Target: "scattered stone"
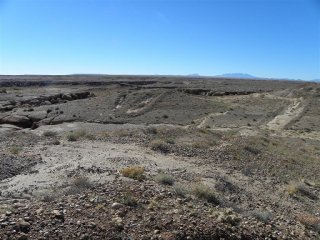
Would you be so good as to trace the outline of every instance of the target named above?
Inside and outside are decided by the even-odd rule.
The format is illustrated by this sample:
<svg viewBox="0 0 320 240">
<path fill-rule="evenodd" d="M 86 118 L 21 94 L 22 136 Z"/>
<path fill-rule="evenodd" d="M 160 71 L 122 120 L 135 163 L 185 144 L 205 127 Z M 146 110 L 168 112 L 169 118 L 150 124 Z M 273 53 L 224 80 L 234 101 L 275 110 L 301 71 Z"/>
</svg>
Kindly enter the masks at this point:
<svg viewBox="0 0 320 240">
<path fill-rule="evenodd" d="M 119 203 L 116 202 L 112 204 L 111 208 L 114 209 L 119 209 L 123 207 L 123 205 Z"/>
</svg>

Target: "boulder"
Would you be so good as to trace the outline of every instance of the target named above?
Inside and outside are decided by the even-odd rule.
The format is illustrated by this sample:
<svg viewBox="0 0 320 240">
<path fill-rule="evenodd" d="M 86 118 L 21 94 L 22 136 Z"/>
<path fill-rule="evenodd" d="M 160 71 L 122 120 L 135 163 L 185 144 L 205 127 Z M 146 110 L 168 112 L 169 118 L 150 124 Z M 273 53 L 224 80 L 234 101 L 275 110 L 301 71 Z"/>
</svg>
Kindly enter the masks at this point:
<svg viewBox="0 0 320 240">
<path fill-rule="evenodd" d="M 21 127 L 31 127 L 32 123 L 31 119 L 25 116 L 19 115 L 13 114 L 15 115 L 10 115 L 5 117 L 1 119 L 0 118 L 0 123 L 5 124 L 10 124 L 15 125 Z"/>
<path fill-rule="evenodd" d="M 37 122 L 45 118 L 46 118 L 47 114 L 47 112 L 45 111 L 35 111 L 31 113 L 26 116 L 31 119 L 33 122 Z"/>
<path fill-rule="evenodd" d="M 69 94 L 63 94 L 61 98 L 64 100 L 71 101 L 72 99 L 71 95 Z"/>
</svg>

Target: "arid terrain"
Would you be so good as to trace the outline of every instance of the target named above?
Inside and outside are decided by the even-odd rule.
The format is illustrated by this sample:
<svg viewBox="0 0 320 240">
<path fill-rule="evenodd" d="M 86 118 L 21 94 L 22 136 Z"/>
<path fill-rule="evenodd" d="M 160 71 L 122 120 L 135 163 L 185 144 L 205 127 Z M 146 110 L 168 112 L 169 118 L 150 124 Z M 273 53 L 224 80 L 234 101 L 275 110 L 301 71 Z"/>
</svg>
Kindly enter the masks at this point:
<svg viewBox="0 0 320 240">
<path fill-rule="evenodd" d="M 66 76 L 0 76 L 0 239 L 151 239 L 320 239 L 320 84 L 294 81 L 237 80 L 233 79 L 151 76 L 70 75 Z"/>
</svg>

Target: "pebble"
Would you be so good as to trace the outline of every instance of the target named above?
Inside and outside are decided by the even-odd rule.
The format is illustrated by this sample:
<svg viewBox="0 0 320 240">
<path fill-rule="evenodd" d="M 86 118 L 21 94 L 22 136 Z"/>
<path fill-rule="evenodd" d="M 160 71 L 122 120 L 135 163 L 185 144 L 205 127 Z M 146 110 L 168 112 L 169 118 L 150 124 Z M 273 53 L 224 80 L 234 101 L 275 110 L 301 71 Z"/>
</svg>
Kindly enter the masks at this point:
<svg viewBox="0 0 320 240">
<path fill-rule="evenodd" d="M 114 209 L 119 209 L 123 207 L 123 205 L 119 203 L 116 202 L 112 204 L 111 208 Z"/>
</svg>

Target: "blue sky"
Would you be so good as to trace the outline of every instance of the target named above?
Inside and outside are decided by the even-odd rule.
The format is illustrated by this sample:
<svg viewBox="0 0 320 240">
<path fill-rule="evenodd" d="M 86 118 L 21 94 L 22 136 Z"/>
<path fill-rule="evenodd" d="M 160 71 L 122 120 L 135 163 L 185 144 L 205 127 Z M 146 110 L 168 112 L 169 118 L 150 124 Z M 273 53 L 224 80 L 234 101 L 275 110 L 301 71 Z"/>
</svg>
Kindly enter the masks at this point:
<svg viewBox="0 0 320 240">
<path fill-rule="evenodd" d="M 170 0 L 112 0 L 0 0 L 0 74 L 62 74 L 85 73 L 126 74 L 189 74 L 214 75 L 237 72 L 246 73 L 262 77 L 305 79 L 320 78 L 320 0 Z"/>
</svg>

